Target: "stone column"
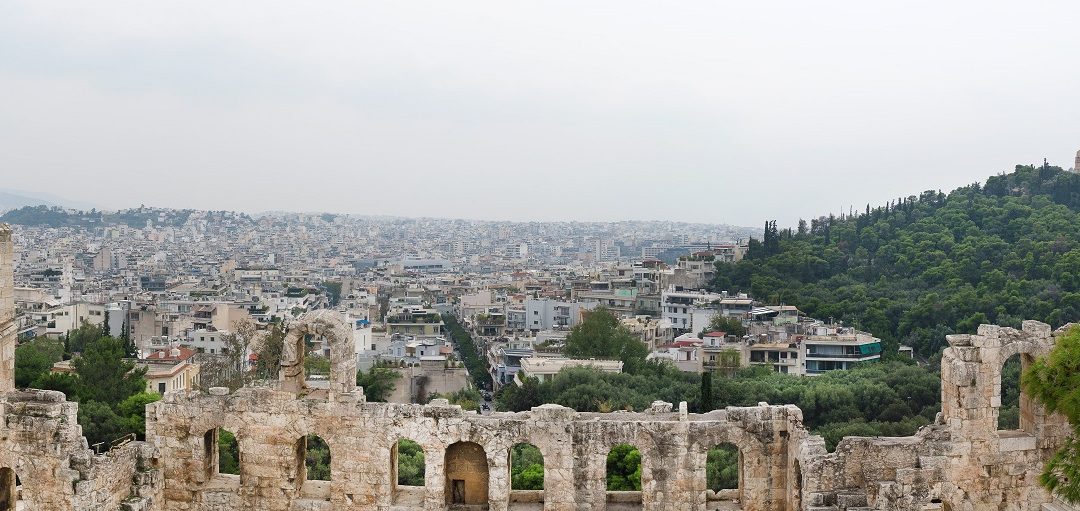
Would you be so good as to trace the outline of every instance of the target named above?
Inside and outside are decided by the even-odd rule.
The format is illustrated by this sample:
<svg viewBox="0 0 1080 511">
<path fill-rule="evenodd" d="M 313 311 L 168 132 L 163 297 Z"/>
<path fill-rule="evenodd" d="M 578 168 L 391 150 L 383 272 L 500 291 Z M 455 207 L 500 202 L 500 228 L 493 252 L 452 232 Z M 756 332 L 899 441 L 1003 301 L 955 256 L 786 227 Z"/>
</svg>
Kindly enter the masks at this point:
<svg viewBox="0 0 1080 511">
<path fill-rule="evenodd" d="M 574 419 L 576 412 L 572 409 L 554 404 L 546 404 L 532 409 L 533 422 L 529 425 L 530 437 L 543 456 L 544 464 L 544 511 L 572 511 L 576 509 L 576 488 L 578 476 L 572 432 Z"/>
<path fill-rule="evenodd" d="M 0 224 L 0 393 L 14 391 L 14 351 L 16 343 L 16 332 L 13 290 L 14 253 L 11 228 L 5 224 Z"/>
<path fill-rule="evenodd" d="M 509 462 L 509 450 L 494 450 L 487 451 L 488 465 L 488 489 L 489 511 L 506 511 L 509 506 L 510 493 L 511 487 Z"/>
<path fill-rule="evenodd" d="M 425 486 L 424 509 L 442 509 L 446 507 L 445 484 L 445 455 L 446 445 L 439 444 L 438 448 L 425 445 Z"/>
</svg>

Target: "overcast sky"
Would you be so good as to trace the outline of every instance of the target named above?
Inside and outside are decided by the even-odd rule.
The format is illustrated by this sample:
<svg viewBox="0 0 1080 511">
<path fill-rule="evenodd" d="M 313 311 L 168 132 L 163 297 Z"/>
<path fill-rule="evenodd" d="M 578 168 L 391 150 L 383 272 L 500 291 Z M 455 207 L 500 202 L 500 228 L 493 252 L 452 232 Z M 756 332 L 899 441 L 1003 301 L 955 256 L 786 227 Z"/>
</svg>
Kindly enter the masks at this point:
<svg viewBox="0 0 1080 511">
<path fill-rule="evenodd" d="M 771 218 L 782 224 L 931 189 L 950 189 L 1043 158 L 1069 168 L 1080 143 L 1080 2 L 929 1 L 649 2 L 624 0 L 251 2 L 83 1 L 0 1 L 0 188 L 46 192 L 111 208 L 145 205 L 254 211 L 277 210 L 524 220 L 672 219 L 756 226 Z"/>
</svg>

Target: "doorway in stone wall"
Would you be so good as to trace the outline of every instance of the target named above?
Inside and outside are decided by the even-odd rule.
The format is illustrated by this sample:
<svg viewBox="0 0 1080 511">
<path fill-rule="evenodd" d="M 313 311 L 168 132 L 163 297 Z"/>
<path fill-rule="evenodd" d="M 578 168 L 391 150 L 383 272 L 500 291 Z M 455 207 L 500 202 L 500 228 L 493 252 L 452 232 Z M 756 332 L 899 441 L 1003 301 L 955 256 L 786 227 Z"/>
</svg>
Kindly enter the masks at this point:
<svg viewBox="0 0 1080 511">
<path fill-rule="evenodd" d="M 451 500 L 451 504 L 465 504 L 465 481 L 461 479 L 452 479 L 451 492 L 452 493 Z"/>
<path fill-rule="evenodd" d="M 6 467 L 0 468 L 0 511 L 15 511 L 22 508 L 20 481 L 13 469 Z"/>
<path fill-rule="evenodd" d="M 486 452 L 481 445 L 468 441 L 452 443 L 446 450 L 444 455 L 445 483 L 445 500 L 446 504 L 458 506 L 466 505 L 470 509 L 481 509 L 486 508 L 488 501 L 489 466 Z"/>
</svg>

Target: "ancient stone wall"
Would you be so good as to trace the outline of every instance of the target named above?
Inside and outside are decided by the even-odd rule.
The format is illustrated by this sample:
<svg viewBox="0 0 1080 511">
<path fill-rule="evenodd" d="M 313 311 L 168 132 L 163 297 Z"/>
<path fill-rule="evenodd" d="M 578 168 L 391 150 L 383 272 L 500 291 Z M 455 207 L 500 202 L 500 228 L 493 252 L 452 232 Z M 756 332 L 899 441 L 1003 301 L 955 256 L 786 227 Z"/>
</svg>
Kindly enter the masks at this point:
<svg viewBox="0 0 1080 511">
<path fill-rule="evenodd" d="M 77 404 L 66 400 L 61 392 L 32 390 L 9 392 L 0 397 L 4 420 L 0 433 L 0 467 L 12 469 L 20 482 L 21 509 L 37 511 L 135 509 L 150 511 L 160 510 L 164 499 L 156 498 L 157 506 L 153 505 L 156 487 L 163 487 L 156 471 L 156 451 L 151 445 L 141 442 L 132 442 L 100 455 L 88 448 L 76 419 Z"/>
<path fill-rule="evenodd" d="M 424 509 L 440 509 L 453 500 L 453 479 L 465 481 L 465 503 L 486 502 L 491 510 L 510 508 L 509 450 L 516 443 L 532 443 L 540 449 L 545 462 L 545 509 L 602 508 L 606 501 L 605 480 L 607 454 L 614 445 L 628 443 L 642 451 L 642 501 L 645 509 L 668 510 L 703 509 L 705 504 L 705 458 L 709 448 L 728 441 L 742 449 L 745 469 L 743 510 L 788 510 L 788 431 L 802 416 L 795 406 L 767 406 L 735 408 L 704 415 L 682 415 L 662 406 L 644 413 L 584 414 L 550 404 L 529 412 L 480 415 L 438 402 L 428 406 L 364 402 L 360 392 L 331 401 L 314 394 L 298 397 L 288 392 L 248 388 L 229 394 L 170 393 L 148 413 L 148 437 L 155 442 L 162 456 L 167 510 L 266 509 L 391 509 L 401 488 L 396 488 L 391 465 L 394 446 L 404 437 L 418 442 L 425 451 Z M 328 488 L 306 489 L 312 482 L 295 478 L 300 470 L 294 448 L 297 440 L 311 434 L 318 434 L 330 446 L 332 475 Z M 201 440 L 207 431 L 222 427 L 236 434 L 240 448 L 240 476 L 235 479 L 203 469 L 216 464 Z M 472 470 L 478 455 L 486 456 L 487 481 L 461 475 Z"/>
<path fill-rule="evenodd" d="M 1037 476 L 1050 455 L 1070 432 L 1062 416 L 1048 415 L 1043 408 L 1021 394 L 1021 429 L 998 431 L 998 412 L 1001 405 L 1001 376 L 1003 363 L 1013 354 L 1028 358 L 1045 355 L 1052 349 L 1055 335 L 1061 335 L 1067 327 L 1053 333 L 1045 323 L 1025 321 L 1021 330 L 982 324 L 975 335 L 950 335 L 942 360 L 942 411 L 935 422 L 908 438 L 844 438 L 833 453 L 827 453 L 820 438 L 810 437 L 803 443 L 797 456 L 800 466 L 805 504 L 813 506 L 835 506 L 839 509 L 854 508 L 895 509 L 1008 510 L 1037 509 L 1052 498 L 1037 483 Z"/>
<path fill-rule="evenodd" d="M 14 352 L 16 341 L 16 325 L 14 321 L 14 258 L 12 234 L 10 227 L 5 224 L 0 224 L 0 392 L 8 392 L 14 390 Z"/>
</svg>

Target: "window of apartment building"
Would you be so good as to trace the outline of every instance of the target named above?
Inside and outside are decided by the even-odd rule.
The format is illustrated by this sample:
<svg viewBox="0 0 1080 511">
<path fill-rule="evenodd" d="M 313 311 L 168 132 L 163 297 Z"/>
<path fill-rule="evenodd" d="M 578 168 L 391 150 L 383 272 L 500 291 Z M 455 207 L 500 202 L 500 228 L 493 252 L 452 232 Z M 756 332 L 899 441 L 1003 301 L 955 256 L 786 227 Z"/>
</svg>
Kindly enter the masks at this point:
<svg viewBox="0 0 1080 511">
<path fill-rule="evenodd" d="M 166 383 L 161 382 L 163 383 L 158 383 L 158 393 L 163 395 L 166 391 Z"/>
<path fill-rule="evenodd" d="M 213 348 L 211 348 L 210 351 L 211 354 L 215 354 L 215 349 Z"/>
</svg>

